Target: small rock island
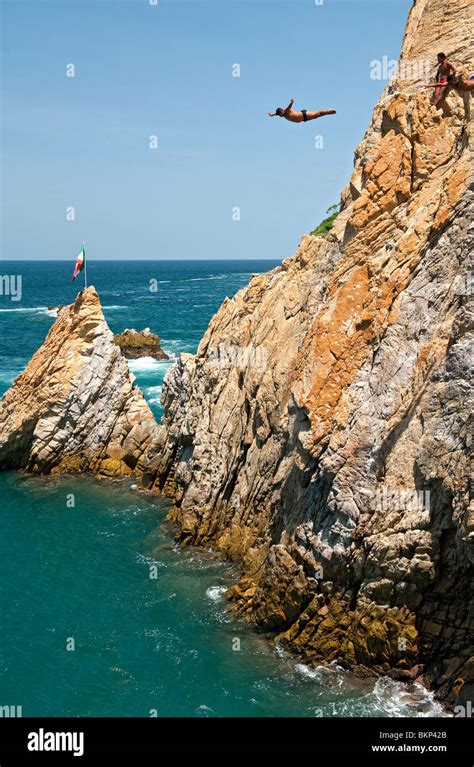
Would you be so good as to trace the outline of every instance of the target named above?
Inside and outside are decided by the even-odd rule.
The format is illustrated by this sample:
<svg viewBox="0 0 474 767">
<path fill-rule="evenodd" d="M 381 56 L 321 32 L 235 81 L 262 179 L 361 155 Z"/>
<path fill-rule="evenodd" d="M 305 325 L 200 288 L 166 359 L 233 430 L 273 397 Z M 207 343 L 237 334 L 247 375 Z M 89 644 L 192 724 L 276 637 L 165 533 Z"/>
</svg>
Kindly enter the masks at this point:
<svg viewBox="0 0 474 767">
<path fill-rule="evenodd" d="M 162 350 L 159 336 L 151 332 L 149 328 L 146 328 L 141 331 L 137 331 L 133 329 L 125 329 L 122 333 L 114 335 L 114 343 L 119 346 L 124 356 L 128 359 L 137 359 L 143 357 L 151 357 L 157 360 L 168 360 L 169 356 Z"/>
</svg>

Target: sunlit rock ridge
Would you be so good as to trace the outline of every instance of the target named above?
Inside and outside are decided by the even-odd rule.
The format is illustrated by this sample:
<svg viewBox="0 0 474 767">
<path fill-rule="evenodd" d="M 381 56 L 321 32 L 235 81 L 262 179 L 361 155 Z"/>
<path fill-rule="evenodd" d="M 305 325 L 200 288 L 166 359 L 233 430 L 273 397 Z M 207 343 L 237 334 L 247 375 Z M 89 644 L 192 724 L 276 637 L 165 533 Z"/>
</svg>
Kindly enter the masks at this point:
<svg viewBox="0 0 474 767">
<path fill-rule="evenodd" d="M 183 542 L 212 546 L 242 564 L 242 579 L 227 593 L 237 611 L 248 620 L 277 633 L 279 642 L 316 662 L 337 660 L 347 666 L 426 681 L 440 696 L 459 703 L 473 698 L 472 617 L 473 510 L 469 486 L 472 395 L 470 376 L 473 345 L 470 259 L 474 238 L 471 96 L 450 91 L 438 111 L 429 102 L 432 91 L 423 87 L 427 70 L 400 66 L 400 76 L 389 83 L 376 106 L 367 133 L 356 150 L 353 176 L 341 196 L 342 209 L 327 239 L 304 235 L 296 254 L 225 302 L 212 320 L 195 356 L 185 355 L 168 371 L 163 392 L 165 415 L 158 439 L 148 452 L 145 484 L 168 492 L 174 499 L 173 516 Z M 441 48 L 460 70 L 471 65 L 473 2 L 469 0 L 417 0 L 409 13 L 400 63 L 433 61 Z"/>
<path fill-rule="evenodd" d="M 92 286 L 80 292 L 74 303 L 61 310 L 45 341 L 35 354 L 24 372 L 17 378 L 0 403 L 0 469 L 24 469 L 30 472 L 45 474 L 65 472 L 76 473 L 89 472 L 108 477 L 117 477 L 142 474 L 141 460 L 157 429 L 155 419 L 129 371 L 128 365 L 104 319 L 98 295 Z"/>
</svg>

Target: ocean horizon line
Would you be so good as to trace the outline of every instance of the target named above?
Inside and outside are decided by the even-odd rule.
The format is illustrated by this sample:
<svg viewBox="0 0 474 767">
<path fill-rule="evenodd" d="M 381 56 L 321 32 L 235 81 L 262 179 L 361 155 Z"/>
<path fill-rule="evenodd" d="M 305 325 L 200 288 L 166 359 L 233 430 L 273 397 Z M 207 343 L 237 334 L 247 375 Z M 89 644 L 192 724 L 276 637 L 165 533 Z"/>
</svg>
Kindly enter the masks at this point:
<svg viewBox="0 0 474 767">
<path fill-rule="evenodd" d="M 227 259 L 123 259 L 93 258 L 92 263 L 98 262 L 103 263 L 115 263 L 119 262 L 124 263 L 152 263 L 156 262 L 165 263 L 220 263 L 224 262 L 229 263 L 247 263 L 256 261 L 281 262 L 286 259 L 271 258 Z M 70 259 L 1 259 L 0 263 L 69 263 L 74 262 L 74 258 Z M 90 257 L 87 263 L 91 263 Z"/>
</svg>

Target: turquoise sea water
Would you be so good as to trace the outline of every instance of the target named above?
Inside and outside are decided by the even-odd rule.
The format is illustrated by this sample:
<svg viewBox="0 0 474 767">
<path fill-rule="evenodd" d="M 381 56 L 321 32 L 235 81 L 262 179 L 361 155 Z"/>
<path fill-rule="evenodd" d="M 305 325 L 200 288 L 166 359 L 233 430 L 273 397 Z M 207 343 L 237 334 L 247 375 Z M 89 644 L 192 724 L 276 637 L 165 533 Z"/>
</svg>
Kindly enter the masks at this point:
<svg viewBox="0 0 474 767">
<path fill-rule="evenodd" d="M 95 286 L 99 293 L 106 319 L 113 332 L 118 332 L 127 327 L 134 327 L 140 330 L 148 326 L 161 337 L 163 347 L 173 361 L 180 352 L 195 352 L 210 320 L 226 296 L 231 296 L 247 284 L 252 274 L 266 271 L 278 263 L 267 261 L 175 262 L 167 261 L 90 262 L 88 266 L 88 284 Z M 2 364 L 0 375 L 0 395 L 8 388 L 16 375 L 22 370 L 45 337 L 54 320 L 54 312 L 47 307 L 70 304 L 84 284 L 82 274 L 71 284 L 74 262 L 16 262 L 2 261 L 0 267 L 1 275 L 22 275 L 22 299 L 14 302 L 8 295 L 0 295 L 0 357 Z M 169 363 L 143 359 L 130 364 L 145 395 L 157 415 L 162 414 L 159 402 L 162 380 Z M 150 281 L 156 281 L 158 292 L 150 291 Z"/>
<path fill-rule="evenodd" d="M 160 716 L 393 716 L 442 714 L 441 709 L 428 693 L 385 679 L 361 680 L 337 667 L 311 668 L 282 653 L 269 638 L 244 625 L 230 614 L 222 595 L 236 575 L 232 565 L 219 561 L 210 552 L 176 547 L 170 527 L 164 520 L 167 503 L 138 491 L 131 482 L 107 482 L 85 477 L 23 477 L 19 472 L 0 473 L 0 705 L 21 706 L 23 716 L 43 715 L 150 716 L 151 711 Z M 180 351 L 194 352 L 210 318 L 224 298 L 246 284 L 251 274 L 272 268 L 271 262 L 103 262 L 89 266 L 89 282 L 98 288 L 111 330 L 149 327 L 161 336 L 163 348 L 175 357 Z M 55 318 L 48 306 L 69 303 L 82 285 L 70 286 L 71 263 L 2 263 L 2 274 L 23 274 L 23 299 L 15 303 L 7 296 L 0 298 L 1 391 L 5 391 L 41 343 Z M 155 412 L 160 415 L 159 394 L 167 364 L 145 359 L 131 363 L 138 380 Z M 158 294 L 149 293 L 149 279 L 159 280 Z"/>
</svg>

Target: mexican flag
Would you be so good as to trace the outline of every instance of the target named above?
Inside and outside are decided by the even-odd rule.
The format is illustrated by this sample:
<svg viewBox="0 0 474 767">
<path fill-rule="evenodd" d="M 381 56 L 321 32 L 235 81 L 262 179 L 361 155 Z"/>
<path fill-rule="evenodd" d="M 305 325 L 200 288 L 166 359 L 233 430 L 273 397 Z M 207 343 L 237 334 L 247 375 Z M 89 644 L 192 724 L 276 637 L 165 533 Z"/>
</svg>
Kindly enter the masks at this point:
<svg viewBox="0 0 474 767">
<path fill-rule="evenodd" d="M 79 273 L 84 269 L 86 257 L 85 250 L 84 246 L 83 246 L 77 258 L 74 271 L 72 278 L 73 283 Z"/>
</svg>

